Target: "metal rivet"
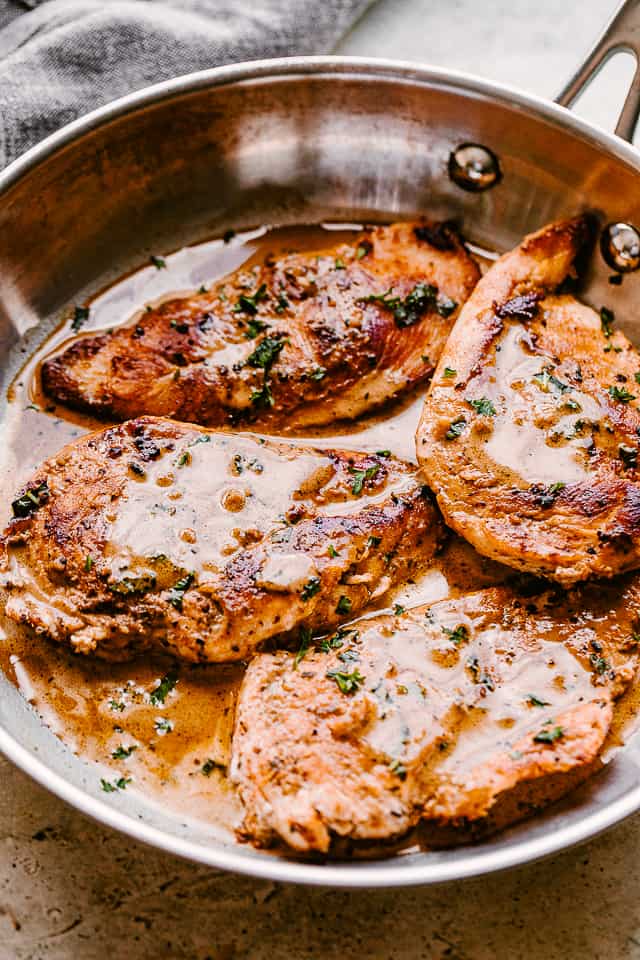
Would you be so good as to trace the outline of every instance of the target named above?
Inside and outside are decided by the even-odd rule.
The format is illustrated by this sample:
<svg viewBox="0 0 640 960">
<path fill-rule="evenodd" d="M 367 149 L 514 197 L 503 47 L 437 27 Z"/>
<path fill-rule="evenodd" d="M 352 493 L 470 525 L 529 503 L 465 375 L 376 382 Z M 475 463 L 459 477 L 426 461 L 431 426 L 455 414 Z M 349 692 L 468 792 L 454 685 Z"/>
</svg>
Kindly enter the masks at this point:
<svg viewBox="0 0 640 960">
<path fill-rule="evenodd" d="M 611 268 L 621 273 L 632 272 L 640 267 L 640 233 L 633 225 L 622 222 L 616 222 L 607 225 L 602 232 L 600 242 L 601 252 L 604 259 Z"/>
<path fill-rule="evenodd" d="M 479 192 L 489 189 L 499 183 L 502 178 L 502 174 L 497 156 L 488 148 L 480 144 L 472 143 L 463 143 L 450 153 L 448 164 L 449 175 L 453 182 L 463 189 L 472 192 Z"/>
</svg>

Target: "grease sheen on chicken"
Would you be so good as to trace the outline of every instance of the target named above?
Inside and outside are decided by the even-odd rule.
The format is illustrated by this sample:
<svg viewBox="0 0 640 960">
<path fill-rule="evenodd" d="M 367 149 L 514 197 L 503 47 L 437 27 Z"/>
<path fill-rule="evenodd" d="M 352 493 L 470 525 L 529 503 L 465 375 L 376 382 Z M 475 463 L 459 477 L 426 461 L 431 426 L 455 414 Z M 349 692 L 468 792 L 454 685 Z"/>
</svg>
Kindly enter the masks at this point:
<svg viewBox="0 0 640 960">
<path fill-rule="evenodd" d="M 358 417 L 429 378 L 461 304 L 467 299 L 479 277 L 478 268 L 451 227 L 415 222 L 377 228 L 348 243 L 318 252 L 284 255 L 251 270 L 238 270 L 206 292 L 167 301 L 141 314 L 133 324 L 106 333 L 79 338 L 42 365 L 43 389 L 56 400 L 101 417 L 119 420 L 149 413 L 210 426 L 258 422 L 272 429 L 296 428 Z"/>
<path fill-rule="evenodd" d="M 457 320 L 432 381 L 417 435 L 418 459 L 448 523 L 483 554 L 524 571 L 550 577 L 566 585 L 594 576 L 609 576 L 640 566 L 640 492 L 638 456 L 640 449 L 640 355 L 618 328 L 610 311 L 597 312 L 569 295 L 556 292 L 588 243 L 589 229 L 584 217 L 543 228 L 497 262 L 482 279 Z"/>
<path fill-rule="evenodd" d="M 13 504 L 15 516 L 0 540 L 0 582 L 8 616 L 80 652 L 119 660 L 146 648 L 163 648 L 190 662 L 219 662 L 247 659 L 265 639 L 305 626 L 311 628 L 344 621 L 393 584 L 428 564 L 444 535 L 436 508 L 414 467 L 385 454 L 324 451 L 215 432 L 162 419 L 142 418 L 76 440 L 39 469 Z"/>
<path fill-rule="evenodd" d="M 525 599 L 506 587 L 492 588 L 453 599 L 356 622 L 297 654 L 262 654 L 251 662 L 241 688 L 233 744 L 232 775 L 245 806 L 244 836 L 261 846 L 279 840 L 300 851 L 328 851 L 335 837 L 375 841 L 397 838 L 420 822 L 430 843 L 449 845 L 486 834 L 526 815 L 574 787 L 598 768 L 598 757 L 611 724 L 614 701 L 631 681 L 636 665 L 636 633 L 640 593 L 637 579 L 623 583 L 580 588 L 565 596 L 549 593 Z"/>
</svg>

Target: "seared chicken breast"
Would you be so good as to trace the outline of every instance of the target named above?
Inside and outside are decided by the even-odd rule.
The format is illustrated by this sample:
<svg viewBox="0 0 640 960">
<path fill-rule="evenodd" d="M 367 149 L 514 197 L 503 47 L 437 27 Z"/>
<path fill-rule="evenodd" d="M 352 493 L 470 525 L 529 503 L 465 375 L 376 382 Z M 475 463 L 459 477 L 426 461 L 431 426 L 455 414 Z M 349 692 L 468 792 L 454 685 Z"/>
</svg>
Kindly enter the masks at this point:
<svg viewBox="0 0 640 960">
<path fill-rule="evenodd" d="M 241 687 L 232 750 L 232 774 L 245 807 L 244 836 L 261 846 L 279 840 L 300 851 L 328 851 L 334 837 L 368 840 L 395 839 L 422 820 L 433 839 L 468 839 L 519 818 L 567 791 L 594 771 L 612 719 L 614 701 L 630 682 L 636 665 L 636 625 L 640 593 L 637 581 L 577 589 L 567 595 L 548 593 L 527 600 L 504 586 L 355 622 L 293 653 L 262 654 L 251 662 Z"/>
<path fill-rule="evenodd" d="M 434 375 L 417 435 L 418 460 L 448 523 L 482 553 L 515 568 L 555 579 L 565 586 L 594 575 L 606 577 L 640 566 L 640 476 L 638 466 L 640 423 L 640 356 L 614 322 L 613 314 L 605 308 L 599 313 L 569 295 L 557 292 L 588 240 L 588 222 L 579 218 L 543 228 L 501 259 L 486 273 L 460 314 Z"/>
<path fill-rule="evenodd" d="M 478 268 L 454 230 L 445 224 L 403 223 L 368 231 L 352 242 L 319 252 L 284 255 L 252 270 L 243 269 L 208 290 L 165 302 L 140 314 L 132 324 L 107 333 L 79 338 L 42 365 L 43 389 L 56 400 L 104 418 L 123 419 L 143 414 L 160 415 L 211 426 L 256 422 L 279 430 L 357 417 L 429 378 L 459 309 L 478 281 Z"/>
<path fill-rule="evenodd" d="M 429 494 L 415 468 L 388 455 L 317 450 L 210 431 L 162 419 L 142 418 L 79 439 L 44 464 L 13 503 L 14 516 L 0 540 L 0 583 L 7 615 L 53 640 L 70 644 L 75 651 L 119 660 L 147 647 L 163 648 L 184 660 L 202 663 L 247 659 L 265 639 L 302 627 L 315 628 L 344 621 L 393 584 L 429 562 L 442 539 L 443 528 Z"/>
</svg>

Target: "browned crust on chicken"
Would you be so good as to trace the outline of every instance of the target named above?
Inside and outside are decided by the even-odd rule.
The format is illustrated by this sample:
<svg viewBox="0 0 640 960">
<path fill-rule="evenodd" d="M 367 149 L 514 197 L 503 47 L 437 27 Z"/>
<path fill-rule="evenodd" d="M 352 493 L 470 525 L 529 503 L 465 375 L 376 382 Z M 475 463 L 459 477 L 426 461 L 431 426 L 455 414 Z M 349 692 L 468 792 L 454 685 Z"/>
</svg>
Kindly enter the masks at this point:
<svg viewBox="0 0 640 960">
<path fill-rule="evenodd" d="M 244 836 L 261 846 L 279 840 L 300 851 L 328 851 L 336 837 L 370 841 L 397 838 L 421 821 L 433 842 L 450 844 L 506 825 L 566 792 L 594 771 L 612 719 L 613 703 L 632 680 L 636 664 L 636 631 L 640 592 L 638 579 L 524 598 L 506 587 L 492 588 L 462 597 L 353 623 L 296 659 L 289 653 L 263 654 L 250 664 L 240 693 L 233 744 L 232 774 L 245 806 Z"/>
<path fill-rule="evenodd" d="M 588 241 L 588 227 L 584 217 L 543 228 L 497 262 L 479 283 L 455 325 L 433 379 L 417 435 L 418 459 L 447 521 L 481 553 L 519 569 L 553 578 L 567 585 L 594 575 L 608 577 L 640 565 L 640 486 L 638 482 L 640 411 L 638 407 L 640 356 L 623 334 L 612 329 L 610 313 L 599 314 L 570 296 L 555 293 Z"/>
<path fill-rule="evenodd" d="M 396 224 L 368 231 L 352 242 L 318 252 L 282 256 L 250 271 L 240 270 L 205 292 L 166 302 L 140 315 L 136 322 L 108 333 L 79 338 L 42 365 L 43 390 L 57 400 L 100 417 L 118 419 L 151 414 L 213 426 L 258 422 L 274 429 L 299 427 L 357 417 L 429 378 L 459 309 L 477 283 L 480 271 L 452 227 L 421 222 Z M 423 297 L 403 319 L 387 304 L 366 299 L 375 296 L 404 300 L 417 290 Z"/>
<path fill-rule="evenodd" d="M 55 641 L 69 643 L 75 651 L 119 660 L 147 648 L 163 648 L 186 660 L 204 663 L 247 659 L 264 640 L 299 628 L 339 623 L 430 560 L 445 534 L 435 508 L 414 467 L 388 456 L 340 451 L 320 451 L 207 430 L 162 419 L 142 418 L 90 435 L 69 445 L 41 467 L 14 504 L 17 514 L 0 540 L 0 581 L 7 615 Z"/>
</svg>

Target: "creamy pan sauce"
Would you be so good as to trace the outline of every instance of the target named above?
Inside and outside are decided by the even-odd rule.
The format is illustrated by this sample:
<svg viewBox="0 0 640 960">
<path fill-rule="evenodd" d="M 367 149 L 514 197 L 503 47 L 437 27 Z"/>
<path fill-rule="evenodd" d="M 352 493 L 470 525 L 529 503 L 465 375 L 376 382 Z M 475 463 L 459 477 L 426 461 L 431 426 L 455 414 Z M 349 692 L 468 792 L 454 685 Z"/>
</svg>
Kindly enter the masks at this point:
<svg viewBox="0 0 640 960">
<path fill-rule="evenodd" d="M 44 721 L 76 754 L 105 766 L 95 769 L 106 793 L 135 789 L 185 818 L 199 819 L 227 833 L 240 821 L 241 807 L 226 779 L 236 698 L 243 672 L 242 666 L 189 667 L 151 656 L 124 664 L 108 664 L 70 654 L 5 623 L 4 642 L 0 643 L 0 666 L 36 709 Z M 319 249 L 351 238 L 357 227 L 329 226 L 253 231 L 226 242 L 218 240 L 181 250 L 126 277 L 90 301 L 88 318 L 72 307 L 59 328 L 28 361 L 10 388 L 1 477 L 3 526 L 16 490 L 40 462 L 80 435 L 105 425 L 53 404 L 41 391 L 38 372 L 41 360 L 75 335 L 72 324 L 82 322 L 81 334 L 130 322 L 148 305 L 197 289 L 244 265 L 252 266 L 270 253 Z M 191 505 L 181 501 L 179 468 L 154 467 L 116 519 L 114 537 L 122 543 L 135 541 L 139 555 L 170 552 L 189 569 L 217 564 L 233 539 L 235 501 L 241 496 L 256 510 L 275 510 L 275 501 L 289 496 L 308 470 L 304 455 L 292 461 L 286 476 L 270 471 L 270 454 L 265 450 L 259 466 L 248 461 L 238 479 L 220 484 L 220 509 L 212 522 L 211 535 L 194 542 L 189 534 Z M 421 390 L 378 416 L 285 440 L 312 443 L 316 446 L 371 450 L 384 449 L 413 462 L 415 458 L 414 437 L 422 402 Z M 505 581 L 505 569 L 481 557 L 454 536 L 438 562 L 417 582 L 403 584 L 391 600 L 410 607 Z M 219 469 L 195 447 L 189 485 L 194 483 L 193 465 L 205 477 Z M 621 712 L 615 742 L 637 712 L 630 696 Z M 517 448 L 517 438 L 502 436 L 496 459 Z M 246 441 L 233 439 L 233 453 L 244 457 Z M 149 510 L 152 500 L 169 504 L 176 510 Z M 568 449 L 567 471 L 579 470 L 578 461 Z M 530 469 L 539 474 L 542 455 Z M 480 750 L 482 745 L 471 739 L 469 749 Z"/>
</svg>

